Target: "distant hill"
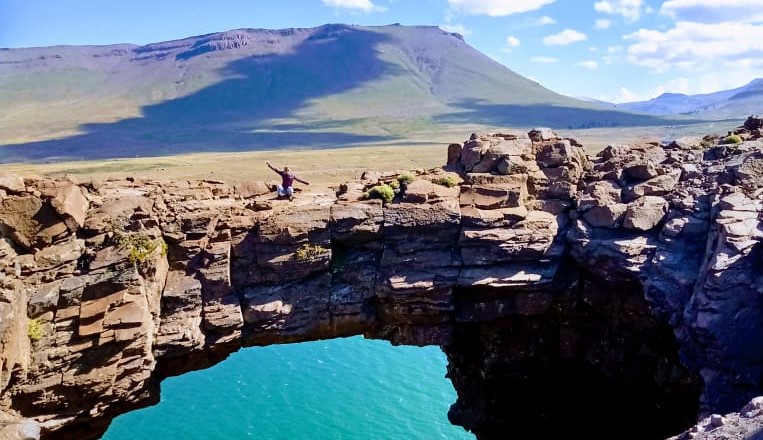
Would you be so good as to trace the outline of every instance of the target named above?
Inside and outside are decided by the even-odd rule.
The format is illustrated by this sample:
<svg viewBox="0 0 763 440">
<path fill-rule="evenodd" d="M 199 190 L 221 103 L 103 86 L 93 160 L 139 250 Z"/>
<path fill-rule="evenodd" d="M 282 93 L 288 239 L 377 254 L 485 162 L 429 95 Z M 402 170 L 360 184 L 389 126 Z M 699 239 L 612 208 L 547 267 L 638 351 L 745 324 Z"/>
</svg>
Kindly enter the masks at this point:
<svg viewBox="0 0 763 440">
<path fill-rule="evenodd" d="M 747 85 L 734 89 L 707 94 L 688 95 L 684 94 L 666 93 L 648 101 L 617 104 L 617 108 L 654 115 L 689 115 L 709 119 L 743 118 L 748 115 L 760 113 L 763 109 L 763 79 L 755 79 Z"/>
<path fill-rule="evenodd" d="M 199 151 L 227 151 L 297 147 L 328 147 L 405 139 L 410 132 L 435 131 L 453 124 L 481 124 L 491 126 L 549 126 L 557 128 L 575 128 L 663 124 L 665 119 L 629 113 L 618 109 L 557 94 L 513 72 L 465 43 L 461 36 L 432 27 L 385 26 L 365 27 L 331 24 L 315 28 L 274 30 L 241 29 L 146 45 L 64 46 L 0 50 L 0 162 L 157 155 Z"/>
</svg>

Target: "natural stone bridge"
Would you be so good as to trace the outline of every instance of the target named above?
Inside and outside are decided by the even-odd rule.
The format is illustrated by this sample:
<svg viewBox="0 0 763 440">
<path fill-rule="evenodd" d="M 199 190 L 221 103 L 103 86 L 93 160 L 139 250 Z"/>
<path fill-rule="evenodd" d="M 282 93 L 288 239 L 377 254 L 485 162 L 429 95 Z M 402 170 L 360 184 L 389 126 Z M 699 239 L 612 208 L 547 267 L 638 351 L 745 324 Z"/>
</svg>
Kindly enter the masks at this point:
<svg viewBox="0 0 763 440">
<path fill-rule="evenodd" d="M 398 179 L 395 175 L 369 175 L 331 191 L 302 192 L 294 202 L 276 200 L 262 181 L 230 186 L 218 181 L 163 182 L 132 179 L 78 182 L 67 179 L 0 177 L 0 359 L 0 428 L 9 439 L 41 426 L 43 438 L 97 438 L 117 414 L 158 402 L 161 378 L 213 365 L 241 347 L 363 334 L 398 344 L 441 345 L 449 359 L 449 376 L 460 396 L 448 416 L 485 440 L 530 432 L 542 437 L 556 433 L 659 439 L 692 425 L 700 412 L 733 410 L 760 392 L 763 372 L 763 226 L 763 155 L 759 119 L 752 118 L 738 131 L 748 142 L 734 147 L 718 145 L 718 137 L 695 142 L 649 143 L 610 147 L 591 160 L 572 139 L 560 139 L 548 130 L 480 136 L 449 147 L 447 168 L 418 173 L 389 204 L 363 197 L 369 186 Z M 454 176 L 459 184 L 448 188 L 446 176 Z"/>
</svg>

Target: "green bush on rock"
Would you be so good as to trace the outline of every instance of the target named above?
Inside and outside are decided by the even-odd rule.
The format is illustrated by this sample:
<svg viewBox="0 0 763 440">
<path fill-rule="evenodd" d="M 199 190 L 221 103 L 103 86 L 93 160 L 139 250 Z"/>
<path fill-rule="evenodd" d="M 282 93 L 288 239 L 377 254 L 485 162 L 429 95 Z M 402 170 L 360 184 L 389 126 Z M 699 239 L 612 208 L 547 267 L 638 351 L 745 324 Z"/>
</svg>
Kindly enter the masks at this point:
<svg viewBox="0 0 763 440">
<path fill-rule="evenodd" d="M 738 135 L 734 134 L 728 136 L 723 140 L 723 144 L 739 144 L 743 142 L 743 139 Z"/>
<path fill-rule="evenodd" d="M 321 257 L 328 249 L 318 245 L 313 245 L 309 243 L 305 243 L 296 250 L 295 254 L 295 258 L 299 261 L 312 261 L 317 259 Z"/>
<path fill-rule="evenodd" d="M 403 173 L 397 177 L 397 181 L 402 185 L 403 184 L 408 184 L 414 181 L 415 177 L 409 173 Z"/>
<path fill-rule="evenodd" d="M 138 233 L 136 234 L 118 234 L 116 238 L 118 246 L 125 248 L 129 251 L 129 261 L 133 264 L 142 264 L 151 256 L 158 247 L 161 245 L 162 255 L 166 255 L 167 251 L 167 245 L 162 239 L 153 239 L 144 234 Z"/>
<path fill-rule="evenodd" d="M 39 319 L 30 319 L 28 322 L 28 336 L 31 341 L 37 341 L 41 339 L 43 335 L 42 332 L 42 324 Z"/>
<path fill-rule="evenodd" d="M 449 188 L 454 186 L 458 184 L 458 179 L 456 176 L 452 175 L 446 175 L 433 179 L 432 181 L 433 183 L 444 186 Z"/>
<path fill-rule="evenodd" d="M 394 189 L 389 185 L 384 184 L 375 186 L 369 189 L 364 195 L 366 199 L 376 198 L 381 199 L 385 203 L 390 203 L 394 199 L 395 195 Z"/>
</svg>

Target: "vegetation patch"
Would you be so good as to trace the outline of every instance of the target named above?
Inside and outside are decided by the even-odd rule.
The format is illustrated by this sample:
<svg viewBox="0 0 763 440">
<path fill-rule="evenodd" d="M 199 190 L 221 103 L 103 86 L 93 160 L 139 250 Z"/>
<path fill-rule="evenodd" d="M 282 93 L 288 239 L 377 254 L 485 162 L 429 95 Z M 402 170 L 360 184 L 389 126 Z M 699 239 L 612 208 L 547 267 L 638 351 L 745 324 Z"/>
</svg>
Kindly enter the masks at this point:
<svg viewBox="0 0 763 440">
<path fill-rule="evenodd" d="M 723 144 L 739 144 L 743 143 L 743 139 L 738 135 L 734 134 L 728 136 L 723 140 Z"/>
<path fill-rule="evenodd" d="M 309 243 L 305 243 L 298 248 L 295 253 L 295 258 L 299 261 L 313 261 L 318 259 L 322 257 L 329 250 L 319 245 L 313 245 Z"/>
<path fill-rule="evenodd" d="M 389 185 L 384 184 L 382 185 L 378 185 L 371 188 L 364 194 L 364 198 L 369 199 L 376 198 L 381 199 L 385 203 L 391 203 L 395 196 L 395 192 L 393 188 Z"/>
<path fill-rule="evenodd" d="M 38 319 L 29 319 L 28 324 L 28 336 L 31 341 L 38 341 L 42 338 L 43 334 L 42 329 L 42 322 Z"/>
<path fill-rule="evenodd" d="M 403 173 L 397 177 L 397 180 L 401 185 L 406 184 L 406 185 L 414 181 L 415 177 L 409 173 Z"/>
<path fill-rule="evenodd" d="M 117 234 L 116 238 L 118 246 L 129 250 L 129 261 L 133 264 L 140 264 L 145 263 L 150 256 L 160 247 L 162 256 L 167 255 L 167 244 L 162 240 L 158 238 L 154 239 L 145 234 L 138 233 L 136 234 Z"/>
<path fill-rule="evenodd" d="M 453 175 L 445 175 L 436 178 L 432 180 L 433 183 L 444 186 L 450 188 L 458 184 L 458 178 Z"/>
</svg>

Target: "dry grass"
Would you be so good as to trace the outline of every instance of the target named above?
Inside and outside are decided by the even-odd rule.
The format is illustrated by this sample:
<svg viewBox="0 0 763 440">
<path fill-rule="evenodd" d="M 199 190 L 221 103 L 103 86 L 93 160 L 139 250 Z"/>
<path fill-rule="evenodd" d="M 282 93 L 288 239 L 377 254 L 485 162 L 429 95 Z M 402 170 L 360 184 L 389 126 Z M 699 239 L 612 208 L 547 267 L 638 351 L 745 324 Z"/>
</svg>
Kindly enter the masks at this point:
<svg viewBox="0 0 763 440">
<path fill-rule="evenodd" d="M 315 185 L 335 184 L 357 177 L 366 170 L 379 171 L 405 171 L 418 168 L 432 168 L 442 166 L 446 159 L 446 147 L 442 144 L 419 145 L 413 146 L 358 147 L 326 150 L 317 150 L 195 154 L 164 157 L 125 159 L 88 162 L 69 162 L 46 164 L 13 164 L 0 166 L 0 172 L 9 171 L 24 175 L 37 174 L 52 176 L 67 174 L 89 178 L 131 177 L 158 179 L 217 179 L 232 183 L 250 180 L 277 180 L 278 176 L 267 168 L 264 161 L 269 160 L 273 165 L 280 168 L 287 164 L 301 178 Z"/>
<path fill-rule="evenodd" d="M 448 142 L 460 142 L 468 138 L 472 131 L 488 132 L 501 131 L 487 127 L 459 126 L 437 133 L 421 132 L 408 143 L 390 144 L 317 150 L 313 149 L 223 153 L 201 153 L 162 157 L 146 157 L 126 159 L 40 164 L 14 164 L 0 165 L 0 172 L 9 171 L 24 175 L 37 174 L 52 176 L 67 174 L 88 178 L 132 177 L 158 179 L 215 179 L 233 183 L 250 180 L 276 181 L 278 177 L 266 167 L 265 161 L 269 160 L 276 167 L 290 166 L 300 178 L 321 186 L 337 184 L 357 177 L 365 170 L 401 172 L 419 168 L 429 169 L 442 166 L 445 162 Z M 734 124 L 730 122 L 724 124 L 719 123 L 672 127 L 640 127 L 579 130 L 558 130 L 559 135 L 575 138 L 584 145 L 588 154 L 593 155 L 608 145 L 630 142 L 647 137 L 663 139 L 716 132 L 723 132 Z"/>
</svg>

